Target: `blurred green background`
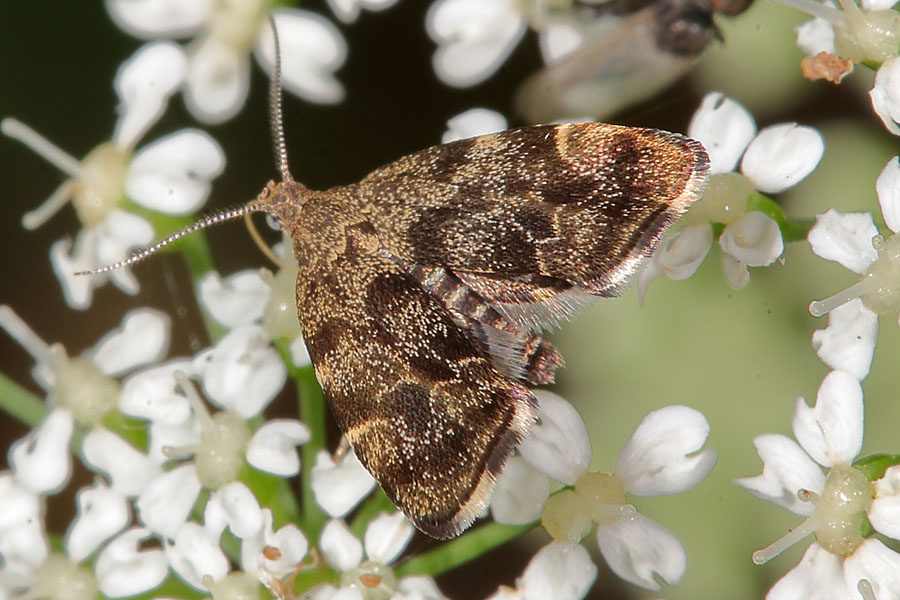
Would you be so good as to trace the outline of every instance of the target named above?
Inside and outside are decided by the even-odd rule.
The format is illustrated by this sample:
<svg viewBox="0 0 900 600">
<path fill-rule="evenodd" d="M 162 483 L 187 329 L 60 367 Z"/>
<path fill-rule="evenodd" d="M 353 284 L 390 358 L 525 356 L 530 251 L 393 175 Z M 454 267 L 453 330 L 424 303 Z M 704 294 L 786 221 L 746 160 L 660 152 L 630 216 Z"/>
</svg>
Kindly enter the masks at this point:
<svg viewBox="0 0 900 600">
<path fill-rule="evenodd" d="M 639 510 L 677 532 L 687 549 L 691 565 L 680 586 L 652 593 L 621 583 L 603 568 L 590 598 L 757 598 L 798 560 L 805 543 L 761 568 L 751 564 L 750 553 L 784 534 L 798 519 L 756 500 L 731 483 L 732 478 L 757 474 L 761 467 L 750 440 L 769 431 L 788 434 L 796 396 L 812 399 L 826 370 L 808 344 L 812 331 L 827 324 L 806 314 L 808 301 L 828 295 L 854 281 L 849 271 L 813 256 L 805 243 L 788 246 L 782 262 L 753 272 L 748 288 L 734 292 L 725 285 L 715 248 L 697 275 L 681 283 L 658 278 L 651 286 L 641 309 L 632 290 L 619 300 L 598 302 L 553 337 L 568 361 L 555 389 L 577 405 L 592 431 L 595 470 L 610 470 L 617 452 L 646 412 L 668 404 L 685 404 L 703 411 L 712 426 L 709 444 L 719 450 L 719 464 L 707 481 L 686 495 L 634 500 Z M 348 101 L 336 107 L 314 106 L 289 96 L 285 104 L 287 141 L 294 177 L 315 189 L 355 181 L 370 170 L 401 155 L 437 143 L 448 118 L 472 106 L 487 106 L 508 114 L 514 87 L 538 66 L 537 42 L 530 34 L 496 76 L 468 91 L 447 88 L 435 79 L 430 64 L 433 46 L 424 33 L 425 3 L 403 0 L 384 13 L 364 13 L 356 24 L 341 27 L 350 47 L 348 62 L 338 75 L 348 91 Z M 900 146 L 873 114 L 866 94 L 873 76 L 861 68 L 840 86 L 802 80 L 793 28 L 804 16 L 762 0 L 741 17 L 718 22 L 725 42 L 713 44 L 694 74 L 614 122 L 683 131 L 704 93 L 717 89 L 747 105 L 761 126 L 788 120 L 817 126 L 826 138 L 826 156 L 818 169 L 798 187 L 778 198 L 790 216 L 807 217 L 829 208 L 877 211 L 873 179 Z M 141 43 L 116 29 L 100 3 L 55 1 L 38 3 L 0 2 L 0 116 L 12 115 L 30 125 L 78 158 L 110 136 L 115 119 L 114 71 Z M 23 213 L 39 204 L 64 180 L 62 175 L 15 141 L 0 139 L 3 298 L 48 342 L 62 341 L 73 355 L 116 326 L 127 309 L 148 304 L 175 315 L 172 356 L 187 354 L 204 341 L 185 270 L 175 256 L 150 260 L 136 269 L 144 288 L 138 297 L 129 297 L 109 286 L 97 290 L 91 310 L 79 312 L 68 309 L 49 266 L 49 244 L 76 232 L 80 225 L 69 207 L 38 231 L 26 233 L 18 222 Z M 226 173 L 215 182 L 208 209 L 237 205 L 254 197 L 275 171 L 267 122 L 267 79 L 254 67 L 251 96 L 239 117 L 209 131 L 226 148 Z M 864 452 L 898 452 L 900 415 L 894 366 L 900 347 L 896 314 L 882 318 L 872 373 L 864 383 L 868 416 Z M 450 598 L 484 597 L 499 583 L 512 584 L 545 534 L 536 532 L 513 548 L 505 547 L 439 581 Z M 234 223 L 208 233 L 222 273 L 267 264 L 240 224 Z M 0 336 L 3 371 L 38 393 L 29 375 L 32 360 L 6 336 Z M 183 126 L 196 126 L 176 95 L 163 119 L 144 138 L 145 143 Z M 51 525 L 62 531 L 71 514 L 71 496 L 51 500 Z M 4 418 L 3 447 L 24 433 L 25 428 Z M 305 5 L 331 17 L 321 1 Z M 68 491 L 91 479 L 82 472 Z"/>
</svg>

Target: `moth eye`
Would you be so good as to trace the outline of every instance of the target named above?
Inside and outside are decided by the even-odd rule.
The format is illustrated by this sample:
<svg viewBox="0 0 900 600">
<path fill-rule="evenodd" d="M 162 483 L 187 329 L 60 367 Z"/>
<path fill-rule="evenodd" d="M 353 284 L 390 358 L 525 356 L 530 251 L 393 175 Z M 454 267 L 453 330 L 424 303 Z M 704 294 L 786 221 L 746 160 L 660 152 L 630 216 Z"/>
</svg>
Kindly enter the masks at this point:
<svg viewBox="0 0 900 600">
<path fill-rule="evenodd" d="M 267 213 L 266 218 L 266 222 L 270 228 L 276 231 L 281 231 L 282 227 L 281 223 L 279 219 L 273 215 Z"/>
</svg>

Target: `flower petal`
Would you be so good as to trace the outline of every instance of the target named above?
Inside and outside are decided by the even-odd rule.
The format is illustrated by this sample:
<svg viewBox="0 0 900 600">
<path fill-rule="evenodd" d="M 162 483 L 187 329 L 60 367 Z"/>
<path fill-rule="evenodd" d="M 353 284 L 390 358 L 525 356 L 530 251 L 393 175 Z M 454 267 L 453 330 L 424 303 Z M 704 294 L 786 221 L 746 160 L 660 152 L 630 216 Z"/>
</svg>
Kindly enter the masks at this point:
<svg viewBox="0 0 900 600">
<path fill-rule="evenodd" d="M 766 600 L 795 600 L 799 598 L 813 598 L 824 600 L 845 600 L 852 597 L 853 592 L 847 589 L 844 583 L 841 557 L 825 550 L 816 543 L 812 543 L 804 554 L 799 563 L 779 580 L 769 591 L 766 596 Z"/>
<path fill-rule="evenodd" d="M 688 135 L 700 141 L 708 151 L 710 158 L 710 174 L 726 173 L 733 171 L 744 152 L 756 133 L 756 126 L 752 116 L 742 105 L 718 92 L 711 92 L 705 96 L 699 109 L 695 112 L 688 129 Z"/>
<path fill-rule="evenodd" d="M 152 531 L 168 538 L 173 538 L 187 519 L 201 488 L 193 464 L 187 464 L 166 472 L 151 481 L 134 503 L 140 521 Z"/>
<path fill-rule="evenodd" d="M 126 193 L 137 203 L 153 210 L 172 215 L 185 215 L 195 212 L 205 203 L 211 188 L 210 181 L 222 173 L 225 163 L 224 152 L 215 140 L 205 132 L 194 129 L 184 129 L 159 139 L 139 150 L 129 164 L 125 185 Z"/>
<path fill-rule="evenodd" d="M 649 496 L 679 493 L 695 487 L 706 477 L 716 463 L 717 453 L 710 448 L 691 456 L 705 445 L 710 426 L 702 413 L 691 408 L 674 404 L 654 411 L 644 417 L 618 456 L 615 463 L 615 473 L 624 483 L 627 492 L 640 496 Z"/>
<path fill-rule="evenodd" d="M 328 452 L 320 451 L 311 472 L 311 486 L 317 503 L 332 517 L 341 517 L 350 512 L 375 486 L 376 482 L 360 463 L 353 452 L 349 451 L 336 463 Z"/>
<path fill-rule="evenodd" d="M 435 581 L 431 577 L 423 575 L 413 575 L 402 578 L 398 583 L 397 588 L 397 592 L 391 596 L 391 600 L 448 600 L 440 591 Z"/>
<path fill-rule="evenodd" d="M 180 38 L 190 35 L 203 24 L 210 14 L 214 0 L 193 0 L 189 2 L 182 0 L 106 0 L 106 7 L 116 25 L 131 35 L 147 39 L 162 37 Z"/>
<path fill-rule="evenodd" d="M 451 118 L 447 122 L 448 127 L 442 137 L 442 143 L 448 143 L 454 141 L 497 132 L 507 129 L 508 125 L 505 116 L 493 110 L 484 108 L 472 108 Z"/>
<path fill-rule="evenodd" d="M 216 271 L 211 271 L 202 276 L 198 285 L 200 303 L 216 321 L 227 327 L 232 328 L 260 320 L 270 295 L 270 288 L 263 280 L 258 269 L 248 269 L 230 275 L 223 280 Z"/>
<path fill-rule="evenodd" d="M 163 551 L 157 549 L 139 550 L 140 543 L 151 536 L 151 532 L 144 528 L 132 528 L 113 540 L 99 555 L 95 566 L 95 570 L 100 588 L 106 596 L 116 598 L 137 595 L 150 590 L 161 584 L 168 574 L 168 562 Z"/>
<path fill-rule="evenodd" d="M 769 434 L 755 437 L 753 442 L 763 463 L 763 472 L 755 477 L 739 478 L 733 481 L 758 498 L 781 507 L 799 516 L 810 516 L 814 511 L 815 507 L 811 502 L 801 502 L 797 495 L 798 490 L 804 489 L 819 493 L 824 489 L 825 477 L 821 469 L 801 448 L 795 441 L 785 436 L 776 434 Z"/>
<path fill-rule="evenodd" d="M 764 128 L 751 142 L 744 155 L 741 165 L 741 171 L 751 179 L 759 190 L 766 193 L 776 193 L 792 187 L 812 172 L 820 161 L 824 153 L 824 141 L 821 135 L 816 129 L 791 123 L 787 123 Z"/>
<path fill-rule="evenodd" d="M 65 537 L 65 553 L 72 561 L 82 562 L 108 539 L 126 527 L 130 520 L 129 506 L 124 496 L 114 491 L 103 482 L 98 482 L 94 486 L 81 488 L 76 494 L 77 516 L 72 522 Z"/>
<path fill-rule="evenodd" d="M 490 504 L 491 513 L 495 521 L 505 524 L 526 524 L 539 520 L 549 492 L 548 478 L 520 456 L 511 456 L 496 481 Z"/>
<path fill-rule="evenodd" d="M 860 299 L 856 298 L 830 311 L 828 318 L 828 325 L 825 329 L 814 331 L 812 338 L 812 345 L 820 359 L 833 369 L 848 372 L 860 381 L 868 375 L 871 364 L 878 333 L 878 317 L 864 305 Z"/>
<path fill-rule="evenodd" d="M 122 325 L 101 338 L 88 355 L 91 361 L 99 367 L 103 373 L 111 377 L 118 377 L 138 366 L 158 362 L 167 354 L 169 345 L 171 321 L 167 314 L 148 308 L 140 308 L 128 312 L 122 320 Z"/>
<path fill-rule="evenodd" d="M 229 119 L 239 112 L 245 101 L 249 90 L 249 59 L 246 54 L 217 38 L 211 37 L 203 37 L 192 43 L 188 50 L 188 68 L 183 95 L 188 110 L 199 120 L 208 124 L 220 123 Z"/>
<path fill-rule="evenodd" d="M 659 590 L 654 573 L 670 585 L 677 585 L 683 576 L 687 566 L 687 555 L 679 539 L 669 530 L 651 519 L 636 513 L 633 517 L 616 519 L 613 523 L 598 525 L 597 530 L 598 546 L 608 565 L 619 577 L 636 585 L 653 590 Z"/>
<path fill-rule="evenodd" d="M 753 267 L 763 267 L 771 264 L 783 253 L 784 245 L 780 229 L 777 223 L 767 215 L 759 211 L 748 211 L 737 220 L 726 226 L 718 241 L 723 251 L 731 255 L 743 264 Z"/>
<path fill-rule="evenodd" d="M 300 460 L 295 446 L 310 441 L 310 430 L 306 425 L 296 420 L 288 419 L 277 419 L 268 421 L 255 432 L 250 441 L 246 453 L 246 458 L 249 464 L 257 469 L 283 477 L 292 477 L 300 472 Z"/>
<path fill-rule="evenodd" d="M 194 360 L 194 367 L 203 379 L 203 388 L 212 403 L 221 408 L 232 410 L 245 419 L 255 417 L 265 409 L 285 384 L 287 374 L 286 367 L 261 326 L 251 324 L 235 328 L 226 335 L 212 348 L 198 354 Z"/>
<path fill-rule="evenodd" d="M 42 422 L 25 436 L 13 443 L 9 450 L 9 466 L 16 474 L 17 481 L 28 489 L 37 494 L 46 495 L 55 494 L 64 488 L 69 479 L 72 469 L 72 461 L 68 446 L 74 431 L 74 417 L 69 411 L 62 409 L 55 409 L 46 416 Z"/>
<path fill-rule="evenodd" d="M 666 240 L 657 253 L 659 264 L 665 274 L 672 280 L 685 280 L 695 273 L 707 255 L 712 244 L 713 232 L 711 225 L 707 223 L 684 226 Z"/>
<path fill-rule="evenodd" d="M 241 539 L 253 537 L 261 533 L 264 523 L 262 510 L 256 498 L 247 486 L 241 482 L 233 482 L 225 485 L 212 494 L 204 510 L 204 526 L 218 536 L 227 526 L 234 535 Z"/>
<path fill-rule="evenodd" d="M 892 232 L 900 232 L 900 157 L 894 156 L 885 166 L 876 180 L 876 191 L 885 223 Z"/>
<path fill-rule="evenodd" d="M 160 40 L 143 45 L 126 61 L 120 67 L 114 80 L 114 86 L 120 102 L 120 114 L 112 138 L 115 145 L 122 149 L 132 149 L 146 132 L 162 115 L 166 108 L 168 99 L 181 85 L 186 74 L 187 62 L 183 49 L 173 42 Z"/>
<path fill-rule="evenodd" d="M 577 478 L 587 472 L 592 455 L 589 437 L 582 418 L 572 404 L 555 394 L 542 390 L 535 390 L 535 396 L 538 400 L 540 421 L 533 426 L 528 436 L 519 447 L 519 452 L 528 462 L 553 479 L 573 486 Z"/>
<path fill-rule="evenodd" d="M 186 396 L 182 393 L 174 377 L 175 371 L 181 371 L 189 375 L 193 373 L 192 362 L 186 359 L 180 359 L 132 374 L 124 382 L 119 397 L 119 410 L 129 416 L 173 426 L 181 425 L 192 419 L 192 411 Z"/>
<path fill-rule="evenodd" d="M 478 84 L 492 75 L 508 57 L 525 33 L 527 24 L 521 10 L 515 2 L 508 0 L 439 0 L 432 4 L 426 16 L 426 29 L 429 35 L 439 46 L 432 60 L 437 77 L 446 84 L 456 87 L 468 87 Z"/>
<path fill-rule="evenodd" d="M 367 557 L 372 560 L 385 564 L 390 564 L 402 553 L 415 533 L 415 529 L 401 512 L 385 513 L 380 514 L 368 523 L 364 537 L 364 546 Z"/>
<path fill-rule="evenodd" d="M 161 473 L 161 469 L 153 459 L 138 450 L 118 435 L 103 427 L 94 427 L 84 438 L 82 448 L 85 463 L 89 468 L 107 475 L 115 492 L 123 496 L 132 497 L 141 493 L 150 481 Z"/>
<path fill-rule="evenodd" d="M 900 597 L 900 554 L 889 548 L 879 540 L 874 538 L 868 538 L 852 554 L 846 557 L 843 571 L 846 588 L 852 593 L 856 591 L 860 580 L 865 579 L 871 584 L 874 597 L 879 598 L 895 598 Z"/>
<path fill-rule="evenodd" d="M 722 252 L 721 257 L 721 264 L 724 276 L 729 286 L 733 289 L 738 290 L 742 289 L 748 285 L 750 278 L 749 270 L 746 265 L 730 254 Z"/>
<path fill-rule="evenodd" d="M 872 238 L 878 234 L 870 213 L 842 213 L 830 208 L 826 213 L 816 215 L 816 224 L 809 230 L 808 241 L 814 253 L 823 258 L 834 261 L 860 275 L 864 273 L 870 264 L 876 260 L 878 255 L 872 244 Z"/>
<path fill-rule="evenodd" d="M 278 30 L 282 64 L 282 82 L 285 90 L 310 102 L 322 104 L 333 104 L 341 102 L 345 95 L 342 85 L 334 76 L 334 72 L 344 64 L 347 54 L 347 45 L 339 30 L 328 20 L 316 13 L 294 8 L 279 8 L 271 12 Z M 254 51 L 257 60 L 268 74 L 274 69 L 274 41 L 270 27 L 264 26 Z"/>
<path fill-rule="evenodd" d="M 0 472 L 0 503 L 3 507 L 3 511 L 0 511 L 0 531 L 7 531 L 14 527 L 30 521 L 42 522 L 40 497 L 19 483 L 13 473 L 9 471 Z"/>
<path fill-rule="evenodd" d="M 519 581 L 519 587 L 522 592 L 521 600 L 544 600 L 551 598 L 558 600 L 579 600 L 585 596 L 596 578 L 597 570 L 586 550 L 579 544 L 559 542 L 551 542 L 536 553 L 529 563 Z"/>
<path fill-rule="evenodd" d="M 350 531 L 345 521 L 333 519 L 327 522 L 322 531 L 319 547 L 327 563 L 337 571 L 345 571 L 355 567 L 361 563 L 363 555 L 363 545 Z"/>
<path fill-rule="evenodd" d="M 873 108 L 875 112 L 883 122 L 888 131 L 895 135 L 900 135 L 900 57 L 895 56 L 884 61 L 876 74 L 874 86 L 869 93 Z"/>
<path fill-rule="evenodd" d="M 145 247 L 154 241 L 155 233 L 153 227 L 145 218 L 123 210 L 116 209 L 109 214 L 106 219 L 97 228 L 96 245 L 95 249 L 96 255 L 94 267 L 109 265 L 128 258 L 132 249 Z M 138 292 L 140 288 L 136 278 L 128 267 L 121 267 L 110 272 L 109 276 L 114 285 L 126 293 L 134 295 Z"/>
<path fill-rule="evenodd" d="M 272 527 L 272 512 L 267 508 L 262 510 L 264 525 L 262 530 L 255 537 L 242 539 L 241 550 L 241 564 L 244 571 L 254 574 L 264 582 L 262 578 L 267 577 L 283 578 L 294 572 L 308 551 L 309 545 L 304 535 L 296 525 L 290 523 L 282 527 L 275 533 Z M 267 558 L 272 553 L 264 552 L 264 548 L 273 548 L 278 550 L 278 557 L 273 559 Z"/>
<path fill-rule="evenodd" d="M 889 467 L 882 478 L 873 482 L 871 486 L 874 498 L 868 512 L 868 518 L 873 527 L 881 534 L 900 540 L 900 466 Z"/>
<path fill-rule="evenodd" d="M 818 391 L 815 407 L 809 407 L 801 396 L 797 401 L 792 426 L 796 439 L 807 453 L 820 464 L 826 467 L 831 467 L 838 464 L 847 465 L 857 456 L 861 448 L 863 439 L 863 395 L 859 382 L 851 375 L 845 372 L 835 370 L 826 375 Z"/>
<path fill-rule="evenodd" d="M 796 28 L 797 34 L 797 44 L 800 49 L 804 51 L 807 56 L 815 56 L 822 52 L 830 54 L 836 54 L 834 30 L 830 22 L 822 18 L 817 17 L 804 23 Z"/>
<path fill-rule="evenodd" d="M 222 550 L 218 545 L 216 537 L 213 533 L 196 523 L 186 522 L 177 532 L 172 543 L 166 542 L 164 549 L 172 569 L 189 585 L 201 591 L 207 591 L 206 586 L 202 583 L 202 579 L 209 574 L 214 580 L 222 579 L 229 571 L 229 562 Z"/>
<path fill-rule="evenodd" d="M 308 366 L 312 364 L 306 344 L 302 336 L 298 336 L 290 343 L 289 350 L 292 363 L 297 367 L 301 367 Z"/>
</svg>

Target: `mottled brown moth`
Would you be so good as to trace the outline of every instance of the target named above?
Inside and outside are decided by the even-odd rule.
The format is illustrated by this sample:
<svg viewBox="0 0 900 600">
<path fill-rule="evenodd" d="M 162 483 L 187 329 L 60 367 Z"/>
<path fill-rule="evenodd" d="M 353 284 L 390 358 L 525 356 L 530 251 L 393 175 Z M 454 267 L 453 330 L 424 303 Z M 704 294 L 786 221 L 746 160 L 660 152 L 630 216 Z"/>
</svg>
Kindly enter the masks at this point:
<svg viewBox="0 0 900 600">
<path fill-rule="evenodd" d="M 667 132 L 594 123 L 533 126 L 444 144 L 409 155 L 376 170 L 356 184 L 320 191 L 309 190 L 290 176 L 281 129 L 278 71 L 273 79 L 273 125 L 282 182 L 270 182 L 254 202 L 235 210 L 214 215 L 101 272 L 137 261 L 183 235 L 212 224 L 254 212 L 272 214 L 291 238 L 299 269 L 296 292 L 299 319 L 316 375 L 338 424 L 360 460 L 418 529 L 435 538 L 450 538 L 462 532 L 488 504 L 495 479 L 536 418 L 536 400 L 527 386 L 551 383 L 563 358 L 541 335 L 543 329 L 565 319 L 592 296 L 619 296 L 640 264 L 653 252 L 665 230 L 700 196 L 708 176 L 709 158 L 699 142 Z"/>
</svg>

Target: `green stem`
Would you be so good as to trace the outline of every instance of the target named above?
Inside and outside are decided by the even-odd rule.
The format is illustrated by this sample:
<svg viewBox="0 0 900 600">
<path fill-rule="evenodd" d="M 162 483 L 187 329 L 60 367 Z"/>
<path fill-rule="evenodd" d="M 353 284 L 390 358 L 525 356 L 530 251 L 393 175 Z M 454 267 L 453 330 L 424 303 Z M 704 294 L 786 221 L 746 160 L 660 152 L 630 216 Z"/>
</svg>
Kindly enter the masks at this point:
<svg viewBox="0 0 900 600">
<path fill-rule="evenodd" d="M 0 409 L 27 425 L 34 428 L 44 417 L 47 412 L 45 402 L 9 378 L 4 374 L 0 372 Z"/>
<path fill-rule="evenodd" d="M 416 556 L 393 570 L 398 577 L 415 574 L 425 574 L 434 577 L 451 570 L 517 537 L 539 524 L 535 522 L 524 525 L 507 525 L 496 523 L 490 523 L 469 531 L 458 538 L 444 543 L 429 551 Z"/>
<path fill-rule="evenodd" d="M 297 387 L 299 417 L 310 429 L 311 437 L 308 442 L 300 446 L 301 460 L 301 509 L 300 526 L 309 539 L 316 540 L 327 519 L 327 515 L 315 501 L 311 483 L 311 474 L 318 452 L 326 448 L 326 413 L 324 397 L 312 367 L 296 368 L 291 361 L 289 348 L 290 340 L 280 339 L 275 341 L 275 346 L 288 368 L 289 374 L 294 380 Z"/>
<path fill-rule="evenodd" d="M 748 197 L 746 206 L 747 210 L 756 210 L 762 212 L 774 220 L 778 224 L 785 242 L 792 242 L 805 240 L 810 230 L 815 223 L 815 219 L 792 219 L 787 217 L 781 207 L 770 198 L 760 192 L 755 191 Z"/>
</svg>

